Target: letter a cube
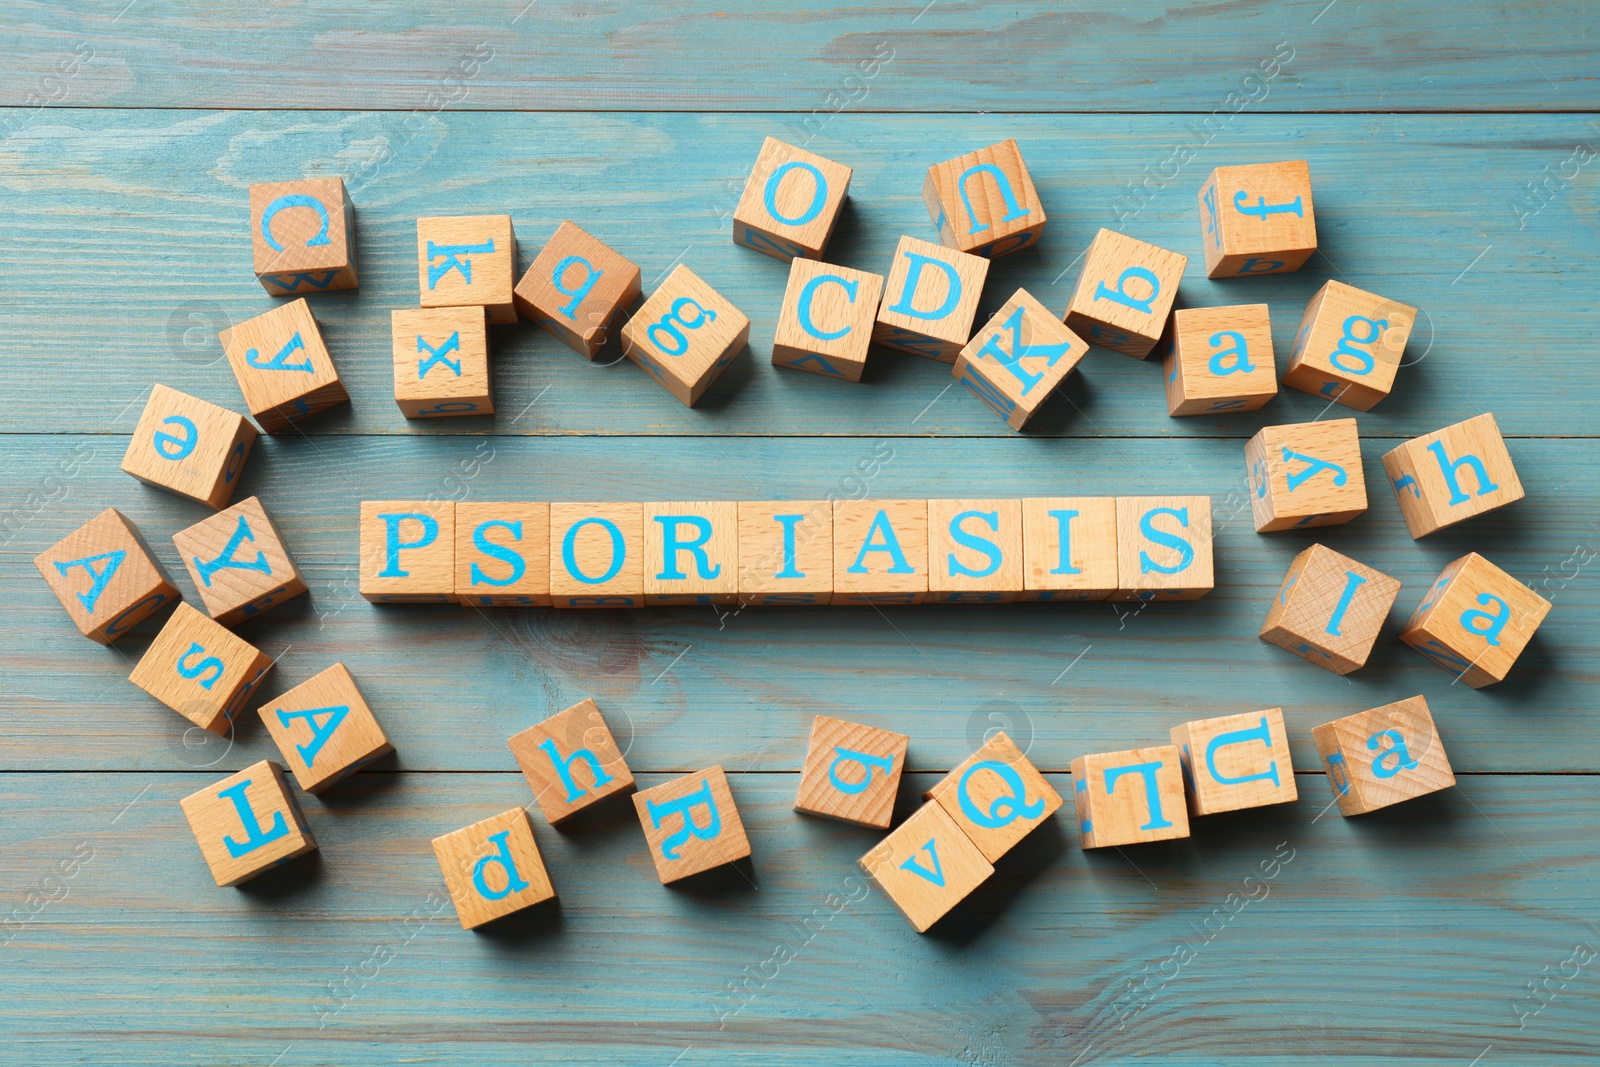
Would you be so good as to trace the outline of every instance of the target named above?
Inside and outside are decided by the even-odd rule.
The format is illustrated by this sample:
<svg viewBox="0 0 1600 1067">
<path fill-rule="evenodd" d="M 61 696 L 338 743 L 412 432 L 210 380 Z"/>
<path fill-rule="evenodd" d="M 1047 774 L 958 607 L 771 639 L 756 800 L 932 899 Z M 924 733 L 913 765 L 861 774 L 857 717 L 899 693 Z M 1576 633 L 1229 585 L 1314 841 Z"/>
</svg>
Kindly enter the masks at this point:
<svg viewBox="0 0 1600 1067">
<path fill-rule="evenodd" d="M 1210 497 L 1117 497 L 1117 538 L 1119 589 L 1110 599 L 1123 601 L 1192 600 L 1205 596 L 1214 586 L 1211 504 Z"/>
<path fill-rule="evenodd" d="M 302 297 L 219 333 L 219 338 L 253 419 L 268 433 L 280 433 L 300 419 L 348 401 L 348 395 L 322 339 L 308 302 Z"/>
<path fill-rule="evenodd" d="M 1063 800 L 1004 731 L 998 732 L 924 795 L 941 806 L 990 863 L 995 862 L 1059 809 Z"/>
<path fill-rule="evenodd" d="M 1477 553 L 1471 553 L 1447 565 L 1407 623 L 1399 638 L 1476 690 L 1504 679 L 1552 607 L 1551 603 Z"/>
<path fill-rule="evenodd" d="M 554 826 L 607 797 L 633 790 L 635 780 L 594 700 L 587 699 L 513 736 L 507 741 L 547 821 Z"/>
<path fill-rule="evenodd" d="M 231 626 L 308 591 L 276 528 L 257 497 L 250 497 L 173 535 L 173 541 L 210 617 L 225 626 Z"/>
<path fill-rule="evenodd" d="M 1317 241 L 1309 165 L 1304 161 L 1281 162 L 1216 168 L 1198 194 L 1207 277 L 1222 278 L 1297 271 L 1316 250 Z"/>
<path fill-rule="evenodd" d="M 283 777 L 283 768 L 266 759 L 182 799 L 180 804 L 217 886 L 235 886 L 318 847 Z"/>
<path fill-rule="evenodd" d="M 791 262 L 789 278 L 775 333 L 771 363 L 775 365 L 858 383 L 864 371 L 884 282 L 883 276 L 798 258 Z"/>
<path fill-rule="evenodd" d="M 554 608 L 616 608 L 643 607 L 645 602 L 643 511 L 641 503 L 551 503 L 550 508 L 550 591 Z"/>
<path fill-rule="evenodd" d="M 1067 327 L 1091 343 L 1140 359 L 1146 358 L 1161 338 L 1188 260 L 1186 256 L 1101 228 L 1086 253 L 1084 267 L 1064 318 Z"/>
<path fill-rule="evenodd" d="M 751 850 L 722 767 L 714 766 L 704 771 L 690 774 L 634 794 L 633 800 L 661 883 L 666 884 L 748 857 Z"/>
<path fill-rule="evenodd" d="M 250 184 L 249 197 L 254 272 L 268 293 L 277 297 L 358 288 L 354 209 L 341 177 Z"/>
<path fill-rule="evenodd" d="M 1297 330 L 1291 358 L 1282 378 L 1283 384 L 1360 411 L 1368 411 L 1389 394 L 1417 313 L 1415 308 L 1331 279 L 1310 299 Z"/>
<path fill-rule="evenodd" d="M 1278 394 L 1268 304 L 1175 310 L 1167 328 L 1164 365 L 1169 417 L 1255 411 Z"/>
<path fill-rule="evenodd" d="M 260 708 L 258 713 L 300 787 L 307 793 L 318 795 L 394 749 L 343 663 L 336 663 Z"/>
<path fill-rule="evenodd" d="M 1024 289 L 1019 289 L 961 350 L 954 364 L 952 375 L 1014 430 L 1021 430 L 1088 352 L 1088 345 Z"/>
<path fill-rule="evenodd" d="M 1253 522 L 1257 533 L 1342 524 L 1363 513 L 1368 506 L 1357 425 L 1355 419 L 1335 419 L 1327 421 L 1264 427 L 1246 444 L 1245 455 Z"/>
<path fill-rule="evenodd" d="M 1383 464 L 1411 536 L 1416 540 L 1446 527 L 1522 499 L 1525 493 L 1493 414 L 1486 413 L 1408 441 L 1384 455 Z"/>
<path fill-rule="evenodd" d="M 872 338 L 880 344 L 921 355 L 940 362 L 953 363 L 971 337 L 977 307 L 989 265 L 988 260 L 905 236 L 901 237 L 889 271 Z"/>
<path fill-rule="evenodd" d="M 832 604 L 921 604 L 928 598 L 928 513 L 926 500 L 835 500 L 833 513 L 834 589 Z"/>
<path fill-rule="evenodd" d="M 461 603 L 476 607 L 550 607 L 550 504 L 542 502 L 482 502 L 458 501 L 455 505 L 455 596 Z"/>
<path fill-rule="evenodd" d="M 767 136 L 733 215 L 733 241 L 780 260 L 820 259 L 837 220 L 852 176 L 851 168 Z"/>
<path fill-rule="evenodd" d="M 557 898 L 543 861 L 526 811 L 519 807 L 432 840 L 433 847 L 463 929 L 474 929 L 489 922 L 540 903 Z"/>
<path fill-rule="evenodd" d="M 1424 696 L 1420 695 L 1316 726 L 1311 734 L 1322 759 L 1341 814 L 1349 818 L 1453 786 L 1456 781 Z"/>
<path fill-rule="evenodd" d="M 490 385 L 486 318 L 481 307 L 450 307 L 397 310 L 391 312 L 394 391 L 397 405 L 406 418 L 419 418 L 493 414 L 494 408 Z"/>
<path fill-rule="evenodd" d="M 362 501 L 360 513 L 359 591 L 364 598 L 375 603 L 455 603 L 455 503 L 451 501 Z"/>
<path fill-rule="evenodd" d="M 799 812 L 882 829 L 890 825 L 909 740 L 906 735 L 817 714 L 814 719 L 794 807 Z"/>
<path fill-rule="evenodd" d="M 81 633 L 100 644 L 108 645 L 165 604 L 181 599 L 179 593 L 133 523 L 115 509 L 107 509 L 34 558 L 34 564 Z"/>
<path fill-rule="evenodd" d="M 425 308 L 477 306 L 484 309 L 491 324 L 513 324 L 517 318 L 514 295 L 516 244 L 510 215 L 489 215 L 485 216 L 426 217 L 417 219 L 417 235 L 420 305 Z"/>
<path fill-rule="evenodd" d="M 1115 497 L 1081 497 L 1077 498 L 1026 498 L 1021 501 L 1024 532 L 1024 590 L 1017 599 L 1023 601 L 1061 601 L 1104 600 L 1116 593 L 1119 586 L 1117 511 Z"/>
<path fill-rule="evenodd" d="M 748 343 L 750 319 L 684 265 L 680 263 L 620 331 L 625 355 L 650 374 L 661 387 L 686 406 L 693 407 Z"/>
<path fill-rule="evenodd" d="M 857 862 L 865 872 L 919 933 L 925 932 L 994 873 L 994 868 L 940 803 L 929 801 Z"/>
<path fill-rule="evenodd" d="M 1180 751 L 1175 745 L 1170 745 L 1082 756 L 1072 761 L 1071 768 L 1081 847 L 1085 849 L 1118 846 L 1189 837 L 1189 828 Z"/>
<path fill-rule="evenodd" d="M 587 359 L 594 360 L 641 293 L 641 272 L 639 267 L 573 223 L 565 219 L 514 288 L 514 302 L 522 317 L 532 320 Z"/>
<path fill-rule="evenodd" d="M 959 251 L 993 259 L 1038 242 L 1047 219 L 1016 141 L 1011 138 L 928 168 L 922 194 L 942 243 Z"/>
<path fill-rule="evenodd" d="M 1021 503 L 1018 499 L 973 500 L 928 500 L 928 603 L 1010 603 L 1023 591 L 1023 529 Z"/>
<path fill-rule="evenodd" d="M 1313 545 L 1295 557 L 1258 633 L 1261 639 L 1341 676 L 1365 665 L 1402 583 L 1322 545 Z"/>
<path fill-rule="evenodd" d="M 825 500 L 804 501 L 742 501 L 738 503 L 740 568 L 739 591 L 742 603 L 761 605 L 813 605 L 830 603 L 833 591 L 833 504 Z"/>
<path fill-rule="evenodd" d="M 155 385 L 121 463 L 121 470 L 146 483 L 161 487 L 216 509 L 227 506 L 258 432 L 242 415 L 159 384 Z"/>
<path fill-rule="evenodd" d="M 1191 721 L 1170 729 L 1171 742 L 1179 749 L 1186 781 L 1190 815 L 1199 816 L 1296 801 L 1298 793 L 1282 710 L 1274 708 L 1262 711 Z"/>
<path fill-rule="evenodd" d="M 188 605 L 180 602 L 130 675 L 130 681 L 201 728 L 226 737 L 236 717 L 273 661 L 270 657 Z"/>
</svg>

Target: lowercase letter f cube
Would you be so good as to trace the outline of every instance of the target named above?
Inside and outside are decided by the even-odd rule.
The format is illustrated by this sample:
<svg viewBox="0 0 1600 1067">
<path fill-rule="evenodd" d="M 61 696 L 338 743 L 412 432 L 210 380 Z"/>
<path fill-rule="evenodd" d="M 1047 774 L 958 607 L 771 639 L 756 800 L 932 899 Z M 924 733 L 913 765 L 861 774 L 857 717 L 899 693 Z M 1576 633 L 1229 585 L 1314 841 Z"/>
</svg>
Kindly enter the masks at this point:
<svg viewBox="0 0 1600 1067">
<path fill-rule="evenodd" d="M 511 737 L 508 743 L 534 794 L 545 818 L 554 826 L 601 800 L 634 788 L 634 778 L 593 698 L 577 704 Z"/>
<path fill-rule="evenodd" d="M 1198 194 L 1207 277 L 1223 278 L 1297 271 L 1316 250 L 1317 242 L 1309 166 L 1304 160 L 1216 168 Z"/>
<path fill-rule="evenodd" d="M 250 214 L 254 272 L 268 293 L 275 296 L 355 289 L 358 285 L 353 206 L 340 177 L 253 184 L 249 187 Z"/>
<path fill-rule="evenodd" d="M 120 465 L 123 471 L 148 484 L 158 486 L 216 509 L 227 506 L 258 431 L 239 414 L 156 383 Z"/>
<path fill-rule="evenodd" d="M 1187 783 L 1190 815 L 1201 816 L 1295 801 L 1297 789 L 1282 711 L 1274 708 L 1262 711 L 1191 721 L 1170 729 L 1171 743 L 1178 747 Z"/>
<path fill-rule="evenodd" d="M 1359 815 L 1453 786 L 1455 779 L 1425 698 L 1420 695 L 1314 727 L 1313 740 L 1322 759 L 1342 816 Z"/>
<path fill-rule="evenodd" d="M 1189 829 L 1180 752 L 1176 746 L 1170 745 L 1108 753 L 1085 755 L 1072 761 L 1071 768 L 1081 847 L 1085 849 L 1117 846 L 1188 837 Z"/>
<path fill-rule="evenodd" d="M 928 168 L 922 194 L 942 243 L 958 251 L 994 259 L 1035 243 L 1045 227 L 1046 217 L 1016 141 L 1009 139 Z"/>
<path fill-rule="evenodd" d="M 133 523 L 115 509 L 107 509 L 35 558 L 35 565 L 81 633 L 100 644 L 109 644 L 166 604 L 180 599 L 179 593 Z"/>
<path fill-rule="evenodd" d="M 909 740 L 907 735 L 820 715 L 814 718 L 794 808 L 800 812 L 883 829 L 889 828 Z"/>
<path fill-rule="evenodd" d="M 780 260 L 820 259 L 836 222 L 852 176 L 852 169 L 768 136 L 762 147 L 733 216 L 733 241 Z"/>
<path fill-rule="evenodd" d="M 513 290 L 518 313 L 538 324 L 587 359 L 594 360 L 641 293 L 641 268 L 571 222 L 564 220 Z"/>
<path fill-rule="evenodd" d="M 858 861 L 859 865 L 919 933 L 925 932 L 994 873 L 994 868 L 939 802 L 929 801 Z"/>
<path fill-rule="evenodd" d="M 1020 431 L 1087 353 L 1088 345 L 1027 291 L 1019 289 L 961 350 L 953 366 L 953 376 L 1012 428 Z"/>
<path fill-rule="evenodd" d="M 227 736 L 237 714 L 273 662 L 267 655 L 188 605 L 180 602 L 129 677 L 130 681 L 198 726 L 210 732 Z"/>
<path fill-rule="evenodd" d="M 261 761 L 179 801 L 217 886 L 234 886 L 317 848 L 316 843 L 284 779 L 282 767 L 271 761 Z"/>
<path fill-rule="evenodd" d="M 1368 411 L 1390 393 L 1418 309 L 1331 279 L 1311 298 L 1297 331 L 1291 358 L 1283 376 L 1283 384 L 1360 411 Z"/>
<path fill-rule="evenodd" d="M 1550 602 L 1475 552 L 1447 565 L 1407 623 L 1399 638 L 1442 668 L 1457 676 L 1474 689 L 1503 680 L 1551 609 Z"/>
<path fill-rule="evenodd" d="M 323 342 L 308 302 L 302 297 L 219 333 L 219 338 L 252 416 L 267 433 L 279 433 L 300 419 L 349 400 L 337 370 Z"/>
<path fill-rule="evenodd" d="M 1090 343 L 1144 360 L 1160 341 L 1187 262 L 1187 257 L 1106 229 L 1100 229 L 1085 256 L 1085 265 L 1065 315 L 1065 325 Z"/>
<path fill-rule="evenodd" d="M 463 929 L 473 929 L 494 920 L 557 897 L 543 862 L 525 809 L 514 808 L 459 830 L 432 839 L 433 847 Z"/>
<path fill-rule="evenodd" d="M 750 856 L 750 847 L 722 767 L 714 766 L 705 771 L 691 774 L 634 794 L 634 802 L 661 884 L 667 884 Z"/>
<path fill-rule="evenodd" d="M 451 501 L 362 501 L 360 513 L 360 557 L 359 588 L 362 596 L 373 603 L 455 603 L 455 503 Z"/>
<path fill-rule="evenodd" d="M 1383 456 L 1383 464 L 1412 538 L 1419 539 L 1446 527 L 1522 499 L 1525 493 L 1492 413 L 1487 413 L 1406 442 Z"/>
<path fill-rule="evenodd" d="M 511 217 L 507 215 L 418 218 L 417 228 L 420 304 L 423 308 L 476 306 L 485 309 L 490 324 L 515 323 L 517 316 L 513 293 L 515 276 L 516 246 Z"/>
<path fill-rule="evenodd" d="M 998 732 L 925 794 L 928 799 L 940 804 L 990 863 L 995 862 L 1060 808 L 1063 799 L 1004 732 Z"/>
<path fill-rule="evenodd" d="M 621 330 L 622 346 L 627 357 L 649 373 L 662 388 L 686 406 L 693 407 L 747 344 L 751 320 L 687 267 L 680 263 Z"/>
</svg>

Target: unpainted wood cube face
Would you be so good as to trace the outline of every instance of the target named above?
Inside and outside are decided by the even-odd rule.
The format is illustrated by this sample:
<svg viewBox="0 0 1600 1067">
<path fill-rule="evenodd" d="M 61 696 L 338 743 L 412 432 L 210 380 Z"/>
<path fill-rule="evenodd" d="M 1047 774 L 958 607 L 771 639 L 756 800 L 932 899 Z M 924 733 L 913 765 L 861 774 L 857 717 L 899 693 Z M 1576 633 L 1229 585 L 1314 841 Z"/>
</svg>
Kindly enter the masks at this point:
<svg viewBox="0 0 1600 1067">
<path fill-rule="evenodd" d="M 1064 324 L 1089 342 L 1136 358 L 1145 359 L 1160 340 L 1187 262 L 1187 257 L 1106 229 L 1100 229 L 1086 254 L 1084 267 L 1067 310 Z"/>
<path fill-rule="evenodd" d="M 432 840 L 432 844 L 463 929 L 473 929 L 504 916 L 557 897 L 539 851 L 526 810 L 518 807 Z"/>
<path fill-rule="evenodd" d="M 1085 356 L 1089 346 L 1028 292 L 1019 289 L 961 350 L 953 366 L 953 376 L 1013 429 L 1021 429 Z"/>
<path fill-rule="evenodd" d="M 836 222 L 852 176 L 851 168 L 768 136 L 764 143 L 733 216 L 733 241 L 780 260 L 820 259 Z"/>
<path fill-rule="evenodd" d="M 1314 727 L 1313 740 L 1323 761 L 1342 816 L 1358 815 L 1453 786 L 1455 779 L 1425 698 L 1420 695 Z"/>
<path fill-rule="evenodd" d="M 253 184 L 249 188 L 250 218 L 254 271 L 268 293 L 277 297 L 358 288 L 354 209 L 340 177 Z"/>
<path fill-rule="evenodd" d="M 133 523 L 114 509 L 107 509 L 34 558 L 34 564 L 81 633 L 98 643 L 108 645 L 152 613 L 181 597 Z"/>
<path fill-rule="evenodd" d="M 560 608 L 608 608 L 641 607 L 645 604 L 643 510 L 640 503 L 551 503 L 550 586 L 553 606 Z"/>
<path fill-rule="evenodd" d="M 394 750 L 347 668 L 339 662 L 259 708 L 260 716 L 301 789 L 310 794 L 320 794 L 360 769 Z"/>
<path fill-rule="evenodd" d="M 660 881 L 665 884 L 750 856 L 750 847 L 722 767 L 714 766 L 704 771 L 694 773 L 636 793 L 633 799 Z"/>
<path fill-rule="evenodd" d="M 1119 588 L 1113 600 L 1192 600 L 1206 595 L 1214 586 L 1211 498 L 1204 496 L 1179 497 L 1117 497 L 1117 538 L 1119 565 Z"/>
<path fill-rule="evenodd" d="M 874 328 L 873 340 L 886 346 L 917 354 L 940 362 L 953 363 L 969 340 L 990 261 L 903 235 L 892 261 Z"/>
<path fill-rule="evenodd" d="M 1414 439 L 1385 454 L 1383 464 L 1411 536 L 1415 539 L 1522 499 L 1524 490 L 1492 413 L 1487 413 Z"/>
<path fill-rule="evenodd" d="M 1283 376 L 1283 384 L 1361 411 L 1368 411 L 1389 394 L 1417 313 L 1415 308 L 1331 279 L 1311 299 L 1298 328 L 1290 360 Z"/>
<path fill-rule="evenodd" d="M 651 375 L 660 386 L 686 406 L 693 406 L 747 345 L 750 323 L 747 317 L 686 266 L 680 263 L 621 330 L 624 354 Z"/>
<path fill-rule="evenodd" d="M 1104 600 L 1117 592 L 1119 585 L 1116 499 L 1111 497 L 1085 497 L 1077 498 L 1025 498 L 1021 502 L 1024 537 L 1024 592 L 1016 599 L 1028 601 Z"/>
<path fill-rule="evenodd" d="M 1164 368 L 1170 417 L 1255 411 L 1277 395 L 1277 381 L 1268 304 L 1174 310 L 1169 321 Z"/>
<path fill-rule="evenodd" d="M 594 700 L 587 699 L 511 737 L 508 743 L 533 792 L 546 819 L 554 826 L 607 797 L 633 790 L 635 782 L 624 757 Z"/>
<path fill-rule="evenodd" d="M 1078 757 L 1071 765 L 1081 847 L 1085 849 L 1117 846 L 1189 837 L 1189 826 L 1179 748 L 1169 745 Z"/>
<path fill-rule="evenodd" d="M 514 300 L 520 315 L 537 323 L 582 356 L 594 361 L 610 337 L 616 334 L 623 317 L 641 295 L 641 268 L 568 220 L 563 221 L 514 289 Z"/>
<path fill-rule="evenodd" d="M 1355 419 L 1336 419 L 1309 423 L 1264 427 L 1247 443 L 1245 455 L 1253 521 L 1257 533 L 1343 524 L 1363 513 L 1368 506 L 1357 424 Z"/>
<path fill-rule="evenodd" d="M 284 779 L 281 766 L 271 761 L 261 761 L 179 801 L 217 886 L 234 886 L 317 848 L 316 843 Z"/>
<path fill-rule="evenodd" d="M 944 246 L 992 260 L 1037 242 L 1047 219 L 1016 141 L 1009 139 L 928 168 L 922 195 Z"/>
<path fill-rule="evenodd" d="M 929 801 L 861 859 L 859 865 L 919 933 L 926 931 L 995 872 L 993 867 L 939 802 Z"/>
<path fill-rule="evenodd" d="M 1296 801 L 1297 788 L 1282 710 L 1274 708 L 1262 711 L 1191 721 L 1172 728 L 1171 741 L 1179 749 L 1186 781 L 1190 815 L 1199 816 Z"/>
<path fill-rule="evenodd" d="M 306 592 L 307 587 L 259 498 L 250 497 L 173 535 L 173 541 L 211 619 L 229 627 Z"/>
<path fill-rule="evenodd" d="M 219 338 L 252 416 L 267 433 L 283 432 L 298 420 L 349 400 L 306 300 L 302 297 L 219 333 Z"/>
<path fill-rule="evenodd" d="M 1207 277 L 1218 278 L 1297 271 L 1318 247 L 1309 166 L 1304 160 L 1216 168 L 1198 194 Z"/>
<path fill-rule="evenodd" d="M 455 503 L 451 501 L 362 501 L 360 524 L 360 593 L 373 603 L 455 603 Z"/>
<path fill-rule="evenodd" d="M 926 500 L 839 501 L 834 502 L 833 523 L 834 559 L 833 604 L 917 604 L 926 601 L 928 593 L 928 520 Z"/>
<path fill-rule="evenodd" d="M 1400 588 L 1399 581 L 1321 545 L 1314 545 L 1293 558 L 1287 576 L 1273 600 L 1259 634 L 1260 638 L 1335 673 L 1343 676 L 1365 665 Z"/>
<path fill-rule="evenodd" d="M 265 654 L 183 602 L 179 604 L 130 675 L 130 681 L 201 728 L 226 737 L 234 721 L 273 661 Z"/>
<path fill-rule="evenodd" d="M 736 502 L 648 502 L 643 504 L 645 605 L 651 606 L 687 606 L 737 603 L 739 569 L 738 532 L 738 508 Z"/>
<path fill-rule="evenodd" d="M 1020 500 L 928 500 L 928 601 L 932 603 L 1010 603 L 1023 588 L 1023 530 Z"/>
<path fill-rule="evenodd" d="M 988 862 L 995 862 L 1059 809 L 1063 800 L 1006 734 L 999 731 L 979 749 L 960 764 L 926 794 L 928 798 L 942 806 L 960 829 L 978 848 Z"/>
<path fill-rule="evenodd" d="M 517 321 L 513 293 L 516 247 L 511 217 L 503 215 L 418 218 L 417 237 L 420 298 L 421 307 L 477 306 L 485 309 L 490 323 L 505 324 Z"/>
<path fill-rule="evenodd" d="M 762 605 L 812 605 L 829 603 L 833 592 L 833 503 L 825 500 L 805 501 L 746 501 L 738 503 L 740 568 L 739 591 L 742 603 Z"/>
<path fill-rule="evenodd" d="M 239 414 L 156 383 L 120 465 L 122 470 L 138 479 L 215 508 L 227 506 L 257 435 L 256 429 Z"/>
<path fill-rule="evenodd" d="M 792 261 L 788 282 L 775 333 L 772 364 L 857 383 L 864 372 L 878 306 L 883 292 L 883 276 L 798 258 Z"/>
<path fill-rule="evenodd" d="M 507 607 L 550 606 L 550 504 L 541 502 L 459 502 L 455 503 L 455 595 L 461 603 L 476 607 Z"/>
<path fill-rule="evenodd" d="M 890 825 L 909 741 L 907 735 L 820 715 L 814 718 L 795 803 L 795 811 L 886 830 Z"/>
<path fill-rule="evenodd" d="M 407 418 L 421 418 L 493 414 L 494 408 L 490 385 L 487 340 L 487 321 L 481 307 L 451 307 L 396 310 L 391 313 L 394 390 L 398 407 Z"/>
<path fill-rule="evenodd" d="M 1475 552 L 1451 562 L 1439 576 L 1405 626 L 1400 639 L 1473 688 L 1481 688 L 1504 679 L 1552 607 L 1550 602 Z"/>
</svg>

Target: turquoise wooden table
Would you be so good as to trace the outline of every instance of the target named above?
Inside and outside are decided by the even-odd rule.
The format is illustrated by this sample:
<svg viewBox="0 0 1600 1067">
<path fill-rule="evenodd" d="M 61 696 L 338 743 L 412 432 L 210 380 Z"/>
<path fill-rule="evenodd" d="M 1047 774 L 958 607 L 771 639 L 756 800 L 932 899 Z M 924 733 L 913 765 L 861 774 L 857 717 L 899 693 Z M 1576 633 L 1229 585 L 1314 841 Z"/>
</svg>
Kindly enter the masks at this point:
<svg viewBox="0 0 1600 1067">
<path fill-rule="evenodd" d="M 248 5 L 230 13 L 197 0 L 10 3 L 0 34 L 0 304 L 6 399 L 0 418 L 0 932 L 0 1063 L 215 1064 L 1453 1064 L 1593 1063 L 1600 1054 L 1595 663 L 1600 662 L 1600 422 L 1593 305 L 1600 272 L 1598 9 L 1582 0 L 958 3 L 948 0 L 809 10 L 764 0 L 570 5 L 547 0 Z M 1269 302 L 1282 353 L 1306 299 L 1331 276 L 1422 309 L 1394 395 L 1360 420 L 1372 508 L 1354 523 L 1314 534 L 1255 535 L 1244 502 L 1243 442 L 1263 424 L 1312 420 L 1322 403 L 1290 390 L 1253 416 L 1168 419 L 1157 368 L 1097 349 L 1026 435 L 1012 434 L 932 361 L 877 351 L 860 386 L 774 370 L 767 361 L 786 267 L 730 243 L 730 213 L 763 136 L 803 143 L 856 169 L 830 260 L 881 271 L 901 233 L 931 236 L 919 191 L 927 165 L 1008 136 L 1021 142 L 1051 221 L 1038 247 L 996 262 L 980 316 L 1020 285 L 1063 308 L 1089 237 L 1103 225 L 1197 257 L 1196 190 L 1214 165 L 1305 157 L 1314 173 L 1322 250 L 1299 274 L 1212 284 L 1192 257 L 1182 304 Z M 278 661 L 265 686 L 279 693 L 340 659 L 352 668 L 399 753 L 306 807 L 322 850 L 236 890 L 213 887 L 176 800 L 275 751 L 258 723 L 225 740 L 201 736 L 126 681 L 151 627 L 106 650 L 79 637 L 32 567 L 30 557 L 106 505 L 124 509 L 181 576 L 170 535 L 206 512 L 116 469 L 148 388 L 157 381 L 239 408 L 215 333 L 273 305 L 250 274 L 246 184 L 306 175 L 343 175 L 358 209 L 362 288 L 315 301 L 353 403 L 258 445 L 238 495 L 260 494 L 308 576 L 312 593 L 240 629 Z M 568 613 L 370 606 L 355 591 L 357 502 L 363 498 L 596 499 L 1209 493 L 1215 502 L 1217 590 L 1194 604 Z M 1067 793 L 1073 756 L 1159 741 L 1182 720 L 1276 706 L 1290 723 L 1300 803 L 1198 821 L 1188 841 L 1088 854 L 1063 815 L 1001 861 L 998 874 L 931 935 L 918 937 L 854 869 L 876 835 L 790 812 L 809 720 L 818 711 L 891 727 L 913 736 L 901 808 L 999 726 Z M 630 364 L 591 365 L 527 324 L 494 331 L 497 416 L 408 424 L 392 402 L 387 311 L 415 304 L 414 218 L 508 211 L 528 256 L 570 215 L 641 265 L 647 287 L 684 261 L 753 317 L 750 349 L 695 410 L 683 409 Z M 456 925 L 428 839 L 530 799 L 504 739 L 589 694 L 614 718 L 643 785 L 717 762 L 726 766 L 755 851 L 747 874 L 663 889 L 625 805 L 559 833 L 534 820 L 561 905 L 469 935 Z M 1508 682 L 1469 691 L 1393 638 L 1443 562 L 1479 549 L 1555 604 Z M 1315 538 L 1401 579 L 1405 588 L 1368 668 L 1339 679 L 1254 637 L 1288 559 Z M 1357 820 L 1334 813 L 1309 735 L 1312 725 L 1417 693 L 1428 697 L 1459 778 L 1458 788 Z M 1528 494 L 1514 507 L 1413 543 L 1374 468 L 1395 442 L 1490 410 L 1498 417 Z"/>
</svg>

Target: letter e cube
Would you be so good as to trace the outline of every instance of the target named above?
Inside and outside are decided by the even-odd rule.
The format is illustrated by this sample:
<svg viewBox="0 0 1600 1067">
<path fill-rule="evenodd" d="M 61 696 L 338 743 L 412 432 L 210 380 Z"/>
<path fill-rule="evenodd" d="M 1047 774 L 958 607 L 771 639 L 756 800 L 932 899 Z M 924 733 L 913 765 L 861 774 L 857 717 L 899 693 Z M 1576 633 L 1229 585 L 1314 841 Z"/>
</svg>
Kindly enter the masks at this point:
<svg viewBox="0 0 1600 1067">
<path fill-rule="evenodd" d="M 136 478 L 214 508 L 226 507 L 258 432 L 242 415 L 159 384 L 154 386 L 123 459 L 120 469 Z"/>
</svg>

